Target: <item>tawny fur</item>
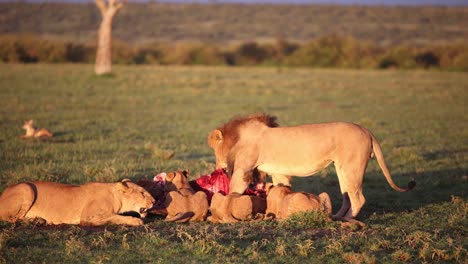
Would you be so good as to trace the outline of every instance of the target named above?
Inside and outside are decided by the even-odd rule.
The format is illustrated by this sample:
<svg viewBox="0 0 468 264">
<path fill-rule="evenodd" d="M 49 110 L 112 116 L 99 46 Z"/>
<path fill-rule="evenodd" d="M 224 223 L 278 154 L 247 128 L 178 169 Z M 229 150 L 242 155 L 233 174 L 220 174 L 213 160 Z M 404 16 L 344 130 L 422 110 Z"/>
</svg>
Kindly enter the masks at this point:
<svg viewBox="0 0 468 264">
<path fill-rule="evenodd" d="M 39 181 L 22 183 L 10 186 L 0 195 L 0 220 L 11 222 L 40 219 L 49 224 L 74 224 L 94 226 L 109 224 L 118 224 L 135 226 L 143 224 L 143 220 L 135 217 L 121 215 L 122 213 L 131 212 L 139 213 L 142 217 L 146 217 L 147 210 L 151 208 L 155 201 L 152 196 L 141 187 L 127 180 L 116 183 L 89 183 L 82 185 L 70 185 L 51 182 L 45 182 Z"/>
<path fill-rule="evenodd" d="M 22 127 L 25 131 L 26 129 L 26 134 L 21 136 L 21 138 L 25 139 L 26 138 L 48 138 L 53 136 L 53 133 L 52 133 L 46 129 L 43 128 L 39 129 L 34 126 L 33 121 L 34 120 L 28 120 L 27 122 L 26 120 Z"/>
<path fill-rule="evenodd" d="M 280 220 L 288 218 L 295 213 L 317 211 L 325 213 L 327 216 L 331 216 L 332 206 L 330 198 L 327 193 L 322 193 L 318 196 L 304 192 L 293 192 L 289 186 L 277 185 L 279 186 L 267 186 L 267 203 L 266 216 L 272 218 Z"/>
<path fill-rule="evenodd" d="M 187 177 L 188 173 L 185 171 L 176 171 L 167 174 L 166 179 L 166 188 L 169 192 L 165 200 L 164 206 L 167 212 L 166 221 L 187 222 L 185 221 L 205 221 L 209 207 L 208 201 L 206 193 L 201 191 L 195 192 L 190 185 Z"/>
<path fill-rule="evenodd" d="M 231 177 L 230 192 L 243 193 L 250 182 L 244 180 L 245 175 L 248 175 L 255 169 L 272 176 L 273 184 L 290 185 L 290 176 L 310 176 L 334 162 L 343 198 L 342 206 L 335 216 L 340 219 L 349 220 L 357 216 L 365 202 L 362 190 L 363 177 L 369 160 L 374 154 L 387 181 L 394 190 L 404 192 L 411 190 L 415 185 L 414 181 L 410 182 L 407 188 L 401 188 L 395 185 L 392 179 L 383 157 L 380 146 L 370 131 L 358 125 L 349 123 L 339 122 L 283 127 L 277 127 L 276 118 L 262 113 L 241 118 L 236 118 L 218 128 L 211 131 L 208 137 L 208 144 L 214 151 L 216 158 L 216 168 L 226 168 Z"/>
<path fill-rule="evenodd" d="M 220 193 L 215 193 L 212 199 L 210 207 L 211 216 L 207 220 L 214 223 L 232 223 L 242 221 L 259 220 L 263 220 L 266 207 L 266 200 L 257 196 L 243 195 L 232 193 L 226 196 Z"/>
</svg>

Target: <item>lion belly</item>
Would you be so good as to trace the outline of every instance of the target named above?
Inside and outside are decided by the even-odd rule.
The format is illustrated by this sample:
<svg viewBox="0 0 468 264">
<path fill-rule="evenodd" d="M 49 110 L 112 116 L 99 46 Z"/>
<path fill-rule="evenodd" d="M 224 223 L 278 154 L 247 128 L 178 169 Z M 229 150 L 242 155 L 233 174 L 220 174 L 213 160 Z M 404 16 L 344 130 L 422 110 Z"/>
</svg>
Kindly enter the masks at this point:
<svg viewBox="0 0 468 264">
<path fill-rule="evenodd" d="M 40 182 L 36 182 L 35 185 L 37 189 L 37 196 L 36 200 L 28 212 L 25 217 L 30 219 L 39 218 L 45 219 L 48 224 L 79 224 L 82 208 L 74 201 L 81 200 L 77 191 L 81 188 L 78 186 L 72 186 L 55 183 L 50 183 L 44 184 Z"/>
<path fill-rule="evenodd" d="M 309 163 L 305 163 L 306 165 L 302 164 L 298 164 L 276 163 L 266 163 L 268 162 L 263 163 L 257 167 L 259 170 L 264 172 L 270 175 L 275 175 L 296 176 L 303 177 L 310 176 L 314 174 L 324 168 L 328 166 L 332 161 L 328 160 L 325 160 L 320 163 L 316 164 Z"/>
</svg>

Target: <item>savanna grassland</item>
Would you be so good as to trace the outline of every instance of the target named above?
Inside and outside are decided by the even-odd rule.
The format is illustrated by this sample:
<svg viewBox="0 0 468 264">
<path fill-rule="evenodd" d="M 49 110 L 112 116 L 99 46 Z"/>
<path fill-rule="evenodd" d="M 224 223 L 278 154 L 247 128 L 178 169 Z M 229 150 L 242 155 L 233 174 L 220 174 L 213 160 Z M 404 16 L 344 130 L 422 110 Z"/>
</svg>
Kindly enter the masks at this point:
<svg viewBox="0 0 468 264">
<path fill-rule="evenodd" d="M 116 66 L 112 76 L 94 77 L 91 65 L 47 64 L 25 65 L 0 63 L 0 192 L 11 184 L 32 180 L 44 180 L 77 184 L 92 181 L 114 182 L 124 178 L 136 179 L 153 177 L 157 172 L 188 168 L 193 179 L 213 171 L 215 158 L 205 141 L 209 131 L 236 115 L 264 112 L 277 115 L 280 125 L 290 125 L 340 120 L 358 123 L 370 129 L 379 141 L 394 179 L 401 187 L 414 177 L 417 187 L 410 193 L 397 193 L 388 186 L 375 160 L 371 160 L 364 180 L 364 192 L 367 202 L 358 218 L 366 224 L 365 228 L 344 227 L 338 222 L 327 222 L 318 214 L 303 214 L 283 222 L 266 221 L 255 223 L 221 224 L 201 223 L 179 224 L 162 222 L 160 218 L 152 216 L 143 227 L 108 226 L 100 228 L 83 228 L 75 226 L 42 226 L 31 223 L 0 223 L 0 263 L 142 263 L 242 263 L 246 262 L 275 263 L 344 263 L 440 262 L 466 263 L 468 246 L 467 233 L 467 172 L 468 136 L 466 106 L 468 99 L 468 74 L 460 72 L 418 71 L 332 70 L 291 68 Z M 332 166 L 313 177 L 293 180 L 294 189 L 316 193 L 327 191 L 332 198 L 335 212 L 341 204 L 336 174 Z M 38 126 L 47 128 L 55 133 L 51 140 L 20 140 L 22 122 L 33 118 Z"/>
</svg>

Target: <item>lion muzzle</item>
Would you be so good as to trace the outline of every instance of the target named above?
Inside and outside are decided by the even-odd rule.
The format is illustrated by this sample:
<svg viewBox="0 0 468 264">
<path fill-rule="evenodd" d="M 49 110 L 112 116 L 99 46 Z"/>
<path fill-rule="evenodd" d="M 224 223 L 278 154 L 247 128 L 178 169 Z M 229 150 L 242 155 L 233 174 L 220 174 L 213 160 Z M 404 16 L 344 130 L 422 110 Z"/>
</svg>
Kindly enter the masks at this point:
<svg viewBox="0 0 468 264">
<path fill-rule="evenodd" d="M 143 217 L 143 218 L 147 216 L 148 212 L 150 209 L 151 208 L 140 208 L 139 212 L 141 217 Z"/>
</svg>

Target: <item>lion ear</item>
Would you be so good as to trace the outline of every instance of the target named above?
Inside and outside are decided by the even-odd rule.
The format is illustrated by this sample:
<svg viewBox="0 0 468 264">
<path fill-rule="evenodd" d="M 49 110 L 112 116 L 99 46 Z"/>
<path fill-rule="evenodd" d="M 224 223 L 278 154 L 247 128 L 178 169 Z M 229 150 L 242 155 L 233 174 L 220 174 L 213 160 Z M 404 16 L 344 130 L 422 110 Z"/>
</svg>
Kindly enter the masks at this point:
<svg viewBox="0 0 468 264">
<path fill-rule="evenodd" d="M 167 173 L 166 176 L 165 180 L 167 181 L 171 181 L 175 178 L 176 172 L 169 172 L 171 173 Z"/>
<path fill-rule="evenodd" d="M 125 181 L 126 179 L 122 181 L 117 183 L 117 189 L 122 192 L 128 191 L 126 190 L 129 188 L 127 184 L 125 183 L 129 181 Z"/>
<path fill-rule="evenodd" d="M 221 131 L 217 129 L 215 129 L 209 134 L 208 139 L 208 145 L 213 148 L 215 145 L 223 140 L 223 135 Z"/>
</svg>

